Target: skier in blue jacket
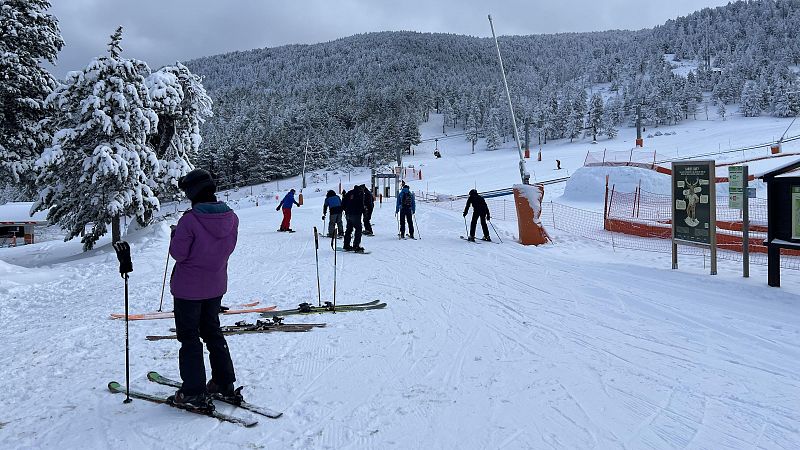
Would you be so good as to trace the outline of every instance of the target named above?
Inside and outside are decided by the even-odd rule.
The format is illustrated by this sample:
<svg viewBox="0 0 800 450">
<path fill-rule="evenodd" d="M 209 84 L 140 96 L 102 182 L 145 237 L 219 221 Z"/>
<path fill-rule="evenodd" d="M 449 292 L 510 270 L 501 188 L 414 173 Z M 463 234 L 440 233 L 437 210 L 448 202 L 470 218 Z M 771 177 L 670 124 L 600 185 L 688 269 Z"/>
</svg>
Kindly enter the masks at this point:
<svg viewBox="0 0 800 450">
<path fill-rule="evenodd" d="M 283 213 L 283 220 L 280 227 L 278 231 L 285 232 L 293 232 L 290 227 L 291 213 L 291 209 L 293 205 L 301 206 L 294 198 L 295 190 L 291 189 L 286 195 L 276 208 L 276 212 L 277 211 L 282 209 Z"/>
<path fill-rule="evenodd" d="M 396 204 L 396 215 L 400 213 L 400 230 L 399 237 L 402 238 L 405 236 L 405 222 L 408 221 L 409 237 L 414 238 L 413 214 L 415 214 L 416 207 L 414 194 L 410 190 L 409 186 L 405 185 L 398 196 Z"/>
<path fill-rule="evenodd" d="M 328 208 L 330 208 L 330 221 L 328 227 L 328 237 L 333 237 L 336 233 L 338 228 L 338 236 L 341 237 L 344 235 L 344 231 L 342 217 L 343 208 L 341 199 L 333 190 L 329 190 L 326 195 L 326 198 L 324 202 L 322 219 L 325 220 Z"/>
</svg>

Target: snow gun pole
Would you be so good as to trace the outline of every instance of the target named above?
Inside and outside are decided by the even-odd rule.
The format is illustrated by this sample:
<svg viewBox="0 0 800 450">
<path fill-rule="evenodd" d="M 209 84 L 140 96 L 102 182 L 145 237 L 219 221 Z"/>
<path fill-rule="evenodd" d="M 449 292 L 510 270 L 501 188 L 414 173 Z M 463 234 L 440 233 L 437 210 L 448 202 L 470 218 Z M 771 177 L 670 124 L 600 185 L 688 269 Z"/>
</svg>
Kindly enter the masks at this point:
<svg viewBox="0 0 800 450">
<path fill-rule="evenodd" d="M 496 47 L 499 65 L 508 102 L 513 128 L 514 134 L 519 156 L 519 168 L 522 181 L 523 184 L 530 184 L 530 174 L 527 169 L 522 150 L 522 147 L 517 126 L 506 77 L 498 41 L 494 29 L 491 15 L 487 15 Z"/>
<path fill-rule="evenodd" d="M 496 228 L 490 220 L 489 221 L 489 222 L 498 238 L 501 244 L 503 242 L 502 239 L 499 234 Z"/>
<path fill-rule="evenodd" d="M 315 249 L 316 267 L 317 282 L 318 290 L 318 306 L 322 307 L 321 306 L 321 289 L 319 271 L 319 259 L 318 254 L 319 246 L 318 231 L 315 226 L 313 230 L 314 232 Z"/>
<path fill-rule="evenodd" d="M 169 263 L 170 255 L 169 250 L 169 246 L 168 249 L 166 258 L 165 267 L 162 283 L 162 287 L 160 299 L 160 303 L 159 307 L 158 312 L 162 312 L 163 306 L 163 301 L 165 289 L 166 279 Z"/>
</svg>

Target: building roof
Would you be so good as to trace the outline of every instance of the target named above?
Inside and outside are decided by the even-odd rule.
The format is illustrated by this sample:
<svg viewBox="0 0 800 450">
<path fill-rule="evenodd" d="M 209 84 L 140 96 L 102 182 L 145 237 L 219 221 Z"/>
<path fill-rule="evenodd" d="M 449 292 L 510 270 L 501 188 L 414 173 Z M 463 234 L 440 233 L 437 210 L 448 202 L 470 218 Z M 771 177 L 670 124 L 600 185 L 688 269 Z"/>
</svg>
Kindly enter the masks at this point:
<svg viewBox="0 0 800 450">
<path fill-rule="evenodd" d="M 794 161 L 778 167 L 771 171 L 765 173 L 762 178 L 766 183 L 773 178 L 777 177 L 784 174 L 788 173 L 800 168 L 800 159 Z"/>
<path fill-rule="evenodd" d="M 33 202 L 12 202 L 0 205 L 0 224 L 19 223 L 24 223 L 47 224 L 47 211 L 42 211 L 38 212 L 31 217 L 30 212 Z"/>
</svg>

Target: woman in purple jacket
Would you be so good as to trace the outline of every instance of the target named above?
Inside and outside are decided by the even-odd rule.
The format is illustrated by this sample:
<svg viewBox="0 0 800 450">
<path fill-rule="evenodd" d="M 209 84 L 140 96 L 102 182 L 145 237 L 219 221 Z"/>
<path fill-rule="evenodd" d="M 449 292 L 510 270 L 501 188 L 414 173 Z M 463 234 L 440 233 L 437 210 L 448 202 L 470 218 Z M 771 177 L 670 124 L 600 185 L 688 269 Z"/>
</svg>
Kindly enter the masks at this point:
<svg viewBox="0 0 800 450">
<path fill-rule="evenodd" d="M 226 341 L 220 329 L 219 315 L 222 296 L 227 292 L 227 261 L 236 246 L 238 230 L 238 216 L 223 202 L 217 201 L 215 194 L 216 186 L 209 172 L 196 168 L 180 179 L 178 186 L 192 202 L 192 208 L 183 215 L 173 229 L 170 246 L 170 254 L 176 261 L 170 281 L 171 292 L 174 297 L 174 311 L 177 337 L 181 344 L 179 355 L 180 374 L 183 382 L 182 386 L 170 400 L 188 407 L 209 410 L 214 409 L 210 394 L 241 400 L 240 394 L 234 390 L 235 373 Z M 210 354 L 211 378 L 207 385 L 201 337 L 205 343 Z"/>
</svg>

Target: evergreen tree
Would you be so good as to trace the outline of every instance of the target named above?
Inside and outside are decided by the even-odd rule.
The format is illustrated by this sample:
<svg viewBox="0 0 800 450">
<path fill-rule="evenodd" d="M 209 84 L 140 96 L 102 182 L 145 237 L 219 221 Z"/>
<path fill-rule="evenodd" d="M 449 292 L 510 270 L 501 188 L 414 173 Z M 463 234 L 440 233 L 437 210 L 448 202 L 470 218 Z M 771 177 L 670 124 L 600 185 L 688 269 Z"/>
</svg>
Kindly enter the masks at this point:
<svg viewBox="0 0 800 450">
<path fill-rule="evenodd" d="M 41 171 L 37 181 L 39 188 L 39 199 L 33 208 L 38 211 L 48 210 L 48 220 L 67 230 L 66 241 L 83 233 L 87 224 L 92 223 L 92 228 L 82 239 L 84 250 L 91 249 L 97 240 L 106 233 L 109 222 L 115 228 L 114 239 L 119 239 L 118 230 L 120 215 L 133 215 L 143 225 L 149 220 L 151 213 L 159 208 L 159 202 L 154 193 L 157 183 L 155 178 L 160 169 L 157 156 L 147 141 L 147 135 L 156 131 L 158 118 L 152 107 L 145 82 L 149 69 L 143 61 L 121 58 L 122 27 L 113 34 L 108 49 L 109 55 L 94 59 L 81 72 L 71 72 L 66 81 L 49 96 L 47 102 L 59 111 L 54 123 L 58 130 L 55 134 L 51 146 L 45 149 L 37 164 Z"/>
<path fill-rule="evenodd" d="M 49 0 L 0 0 L 0 180 L 11 181 L 18 187 L 32 188 L 35 177 L 32 166 L 42 148 L 50 139 L 48 128 L 39 123 L 46 117 L 45 100 L 56 85 L 55 80 L 40 64 L 46 60 L 53 65 L 63 44 L 56 18 L 45 13 L 50 6 Z"/>
<path fill-rule="evenodd" d="M 488 121 L 485 132 L 486 136 L 486 145 L 488 150 L 494 150 L 500 147 L 501 143 L 501 137 L 499 133 L 498 126 L 498 121 L 494 110 L 490 115 Z"/>
<path fill-rule="evenodd" d="M 153 102 L 153 108 L 158 116 L 158 125 L 157 132 L 151 136 L 150 141 L 164 171 L 160 183 L 171 193 L 177 193 L 177 180 L 192 169 L 191 160 L 197 155 L 202 139 L 200 132 L 200 126 L 207 118 L 212 116 L 212 102 L 201 82 L 200 77 L 191 73 L 187 67 L 178 62 L 175 66 L 167 66 L 149 75 L 146 80 L 149 95 Z M 253 148 L 250 144 L 245 148 Z M 257 161 L 253 161 L 254 167 Z"/>
<path fill-rule="evenodd" d="M 746 82 L 741 94 L 741 103 L 740 110 L 745 117 L 755 117 L 760 115 L 761 111 L 761 97 L 762 93 L 759 88 L 759 87 L 755 81 L 750 80 Z"/>
<path fill-rule="evenodd" d="M 466 140 L 471 143 L 472 154 L 475 152 L 475 145 L 478 139 L 478 135 L 477 120 L 474 113 L 470 113 L 467 120 L 467 123 L 465 132 Z"/>
<path fill-rule="evenodd" d="M 590 101 L 589 112 L 589 127 L 591 130 L 593 141 L 596 141 L 597 135 L 603 131 L 604 107 L 602 98 L 599 93 L 594 93 Z"/>
<path fill-rule="evenodd" d="M 715 102 L 717 107 L 717 115 L 723 119 L 723 121 L 726 120 L 727 111 L 726 110 L 725 104 L 723 100 L 719 98 L 717 98 Z"/>
</svg>

